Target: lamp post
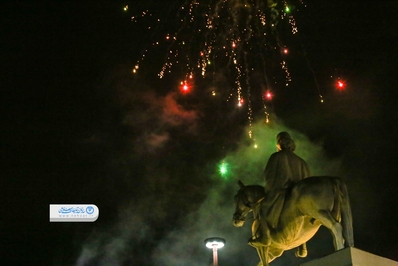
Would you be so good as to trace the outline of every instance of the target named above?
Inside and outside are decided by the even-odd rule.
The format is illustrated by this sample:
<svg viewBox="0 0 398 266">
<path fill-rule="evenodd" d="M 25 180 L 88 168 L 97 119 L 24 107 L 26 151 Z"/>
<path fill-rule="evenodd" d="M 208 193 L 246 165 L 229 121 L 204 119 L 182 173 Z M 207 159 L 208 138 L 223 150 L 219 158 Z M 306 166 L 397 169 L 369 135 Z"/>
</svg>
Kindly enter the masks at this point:
<svg viewBox="0 0 398 266">
<path fill-rule="evenodd" d="M 218 255 L 217 250 L 220 248 L 224 247 L 225 243 L 225 239 L 218 237 L 211 237 L 204 240 L 206 247 L 213 250 L 213 266 L 218 266 Z"/>
</svg>

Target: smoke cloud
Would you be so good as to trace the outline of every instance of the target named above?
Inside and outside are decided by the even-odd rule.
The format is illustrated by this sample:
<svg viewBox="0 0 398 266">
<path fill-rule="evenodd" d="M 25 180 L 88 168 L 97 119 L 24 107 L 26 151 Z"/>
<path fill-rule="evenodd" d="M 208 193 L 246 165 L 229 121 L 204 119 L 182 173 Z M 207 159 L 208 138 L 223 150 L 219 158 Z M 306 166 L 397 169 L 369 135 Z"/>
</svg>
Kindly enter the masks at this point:
<svg viewBox="0 0 398 266">
<path fill-rule="evenodd" d="M 265 124 L 262 120 L 254 123 L 252 129 L 257 148 L 254 148 L 253 142 L 243 133 L 236 141 L 237 145 L 228 153 L 221 157 L 211 158 L 199 158 L 202 153 L 197 147 L 203 144 L 199 133 L 203 126 L 199 124 L 200 116 L 197 112 L 185 109 L 178 103 L 176 94 L 172 93 L 162 97 L 157 97 L 153 94 L 146 94 L 143 98 L 146 102 L 149 112 L 126 109 L 124 122 L 132 129 L 138 128 L 139 133 L 130 142 L 134 144 L 131 151 L 148 158 L 141 177 L 145 181 L 140 190 L 133 193 L 119 206 L 118 217 L 113 219 L 110 226 L 92 232 L 82 245 L 80 254 L 76 261 L 76 266 L 100 265 L 211 265 L 212 253 L 204 245 L 204 239 L 215 236 L 226 238 L 227 245 L 219 251 L 220 265 L 256 265 L 258 258 L 256 250 L 246 244 L 250 236 L 250 219 L 243 228 L 235 228 L 232 224 L 232 215 L 234 211 L 233 198 L 238 189 L 237 181 L 241 180 L 246 184 L 258 184 L 263 185 L 262 172 L 269 157 L 276 149 L 275 137 L 281 131 L 289 131 L 296 143 L 296 153 L 308 161 L 313 175 L 338 175 L 340 170 L 340 160 L 331 160 L 325 155 L 321 144 L 314 144 L 301 133 L 287 127 L 276 118 L 269 124 Z M 276 266 L 287 261 L 297 261 L 288 251 L 284 257 L 274 262 Z M 227 165 L 228 171 L 224 177 L 218 172 L 217 165 L 222 162 Z M 331 235 L 325 252 L 331 251 Z M 137 115 L 140 119 L 138 123 L 133 123 Z M 248 132 L 250 128 L 242 128 L 242 132 Z M 176 131 L 181 128 L 186 129 L 182 132 Z M 159 154 L 168 155 L 162 159 Z M 221 150 L 220 146 L 214 147 Z"/>
</svg>

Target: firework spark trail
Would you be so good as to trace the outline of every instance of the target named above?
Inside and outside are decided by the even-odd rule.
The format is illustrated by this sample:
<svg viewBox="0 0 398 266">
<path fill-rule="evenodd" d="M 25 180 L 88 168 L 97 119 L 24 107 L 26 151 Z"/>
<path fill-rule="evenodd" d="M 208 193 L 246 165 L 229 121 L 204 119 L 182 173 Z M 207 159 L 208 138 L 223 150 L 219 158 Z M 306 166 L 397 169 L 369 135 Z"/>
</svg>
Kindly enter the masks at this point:
<svg viewBox="0 0 398 266">
<path fill-rule="evenodd" d="M 288 86 L 291 78 L 284 51 L 286 47 L 280 32 L 282 27 L 289 26 L 293 35 L 298 32 L 295 19 L 287 1 L 259 0 L 210 0 L 206 1 L 188 0 L 178 8 L 174 22 L 162 27 L 167 33 L 160 31 L 156 40 L 152 41 L 152 47 L 166 48 L 166 53 L 163 65 L 158 73 L 159 78 L 163 78 L 167 74 L 171 73 L 174 68 L 178 68 L 183 74 L 181 83 L 187 84 L 187 80 L 196 77 L 200 77 L 212 80 L 214 85 L 215 74 L 222 70 L 229 79 L 234 80 L 235 94 L 225 94 L 227 102 L 235 98 L 238 106 L 245 104 L 248 109 L 248 117 L 250 125 L 253 119 L 252 97 L 261 98 L 265 110 L 266 122 L 270 118 L 264 98 L 264 91 L 272 90 L 271 86 L 278 86 L 269 82 L 269 76 L 273 75 L 275 65 L 279 65 L 279 69 L 285 77 L 284 86 Z M 145 10 L 141 15 L 132 17 L 132 21 L 137 21 L 137 17 L 155 19 L 159 23 L 165 23 L 163 19 L 157 18 Z M 136 73 L 145 59 L 149 54 L 149 49 L 145 49 L 132 72 Z M 264 85 L 253 85 L 253 76 L 255 72 L 260 73 L 262 81 L 255 81 Z M 217 91 L 222 93 L 221 89 L 213 88 L 212 95 Z M 303 5 L 302 1 L 296 1 L 298 5 Z M 279 64 L 271 63 L 276 60 Z M 251 129 L 248 136 L 252 136 Z M 247 96 L 243 97 L 243 92 Z"/>
</svg>

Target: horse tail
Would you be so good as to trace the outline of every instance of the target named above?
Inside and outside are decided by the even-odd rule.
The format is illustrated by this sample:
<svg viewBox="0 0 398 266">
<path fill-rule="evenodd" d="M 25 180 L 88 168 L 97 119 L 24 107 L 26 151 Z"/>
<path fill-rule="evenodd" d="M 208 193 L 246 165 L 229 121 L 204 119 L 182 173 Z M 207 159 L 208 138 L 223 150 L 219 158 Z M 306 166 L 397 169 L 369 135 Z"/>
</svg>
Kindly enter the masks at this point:
<svg viewBox="0 0 398 266">
<path fill-rule="evenodd" d="M 340 204 L 341 216 L 341 222 L 343 229 L 343 236 L 346 242 L 346 246 L 351 247 L 355 246 L 354 245 L 353 229 L 352 222 L 352 214 L 349 199 L 347 188 L 345 184 L 340 178 L 335 178 L 336 182 Z"/>
</svg>

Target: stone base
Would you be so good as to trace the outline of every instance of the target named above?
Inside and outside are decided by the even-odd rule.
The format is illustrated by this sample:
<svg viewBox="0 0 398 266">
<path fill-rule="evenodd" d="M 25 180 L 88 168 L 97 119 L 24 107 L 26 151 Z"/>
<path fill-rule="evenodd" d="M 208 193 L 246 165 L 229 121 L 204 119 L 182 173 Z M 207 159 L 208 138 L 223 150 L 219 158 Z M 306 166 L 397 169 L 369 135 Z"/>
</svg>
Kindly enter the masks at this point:
<svg viewBox="0 0 398 266">
<path fill-rule="evenodd" d="M 398 262 L 366 252 L 352 247 L 346 248 L 335 252 L 322 258 L 316 259 L 299 265 L 301 266 L 398 266 Z"/>
</svg>

